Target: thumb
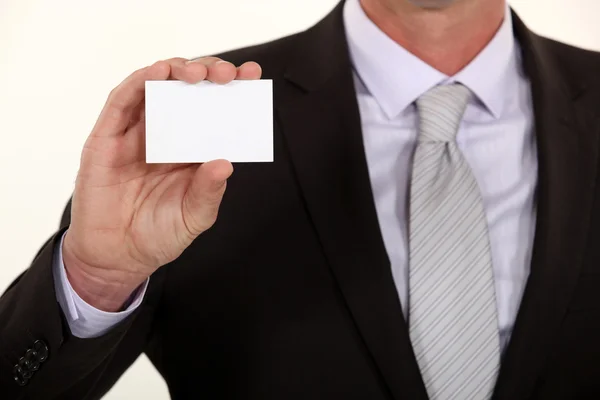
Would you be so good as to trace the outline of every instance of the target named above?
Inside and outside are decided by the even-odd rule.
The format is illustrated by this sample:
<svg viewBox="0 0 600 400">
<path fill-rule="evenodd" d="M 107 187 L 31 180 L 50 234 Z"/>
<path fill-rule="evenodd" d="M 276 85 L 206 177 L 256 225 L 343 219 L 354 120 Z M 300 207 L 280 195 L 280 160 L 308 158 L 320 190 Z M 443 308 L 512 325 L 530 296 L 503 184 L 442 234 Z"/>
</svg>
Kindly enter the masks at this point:
<svg viewBox="0 0 600 400">
<path fill-rule="evenodd" d="M 229 161 L 223 160 L 215 160 L 203 164 L 198 167 L 186 192 L 182 204 L 182 215 L 189 234 L 195 237 L 210 228 L 216 220 L 219 208 L 226 186 L 226 181 L 231 175 L 233 171 L 233 166 Z"/>
</svg>

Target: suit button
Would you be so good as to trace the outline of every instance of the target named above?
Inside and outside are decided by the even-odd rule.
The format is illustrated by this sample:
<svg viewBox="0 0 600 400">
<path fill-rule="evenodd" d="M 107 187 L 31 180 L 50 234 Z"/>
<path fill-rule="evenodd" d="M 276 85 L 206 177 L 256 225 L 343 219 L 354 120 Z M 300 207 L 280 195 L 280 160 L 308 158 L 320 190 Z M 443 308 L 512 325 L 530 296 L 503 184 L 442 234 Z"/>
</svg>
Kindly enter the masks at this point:
<svg viewBox="0 0 600 400">
<path fill-rule="evenodd" d="M 37 354 L 34 350 L 30 349 L 29 349 L 23 358 L 29 363 L 29 369 L 34 372 L 40 369 L 40 361 L 38 358 Z"/>
<path fill-rule="evenodd" d="M 49 350 L 47 346 L 43 341 L 39 340 L 38 340 L 34 342 L 33 349 L 34 352 L 37 353 L 37 358 L 39 362 L 45 362 L 47 359 Z"/>
<path fill-rule="evenodd" d="M 28 380 L 29 379 L 24 377 L 24 372 L 21 367 L 18 364 L 14 366 L 13 372 L 13 376 L 15 381 L 19 386 L 23 386 L 27 384 Z"/>
<path fill-rule="evenodd" d="M 17 365 L 20 368 L 22 376 L 26 379 L 30 379 L 33 373 L 33 372 L 31 368 L 31 364 L 28 360 L 23 357 L 21 357 Z"/>
<path fill-rule="evenodd" d="M 34 372 L 38 370 L 40 365 L 40 362 L 37 354 L 34 350 L 30 349 L 26 352 L 24 358 L 29 364 L 29 369 Z"/>
</svg>

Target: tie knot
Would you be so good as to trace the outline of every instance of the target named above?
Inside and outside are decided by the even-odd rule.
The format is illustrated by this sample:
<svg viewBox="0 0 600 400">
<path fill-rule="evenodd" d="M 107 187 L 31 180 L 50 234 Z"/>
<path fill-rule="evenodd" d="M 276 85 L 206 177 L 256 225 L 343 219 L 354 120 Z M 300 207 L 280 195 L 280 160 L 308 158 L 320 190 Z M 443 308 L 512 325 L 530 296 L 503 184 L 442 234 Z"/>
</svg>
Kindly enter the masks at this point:
<svg viewBox="0 0 600 400">
<path fill-rule="evenodd" d="M 417 106 L 420 120 L 419 139 L 420 142 L 448 142 L 455 141 L 459 126 L 461 121 L 471 94 L 470 90 L 462 84 L 456 84 L 437 86 L 424 93 L 417 101 Z"/>
</svg>

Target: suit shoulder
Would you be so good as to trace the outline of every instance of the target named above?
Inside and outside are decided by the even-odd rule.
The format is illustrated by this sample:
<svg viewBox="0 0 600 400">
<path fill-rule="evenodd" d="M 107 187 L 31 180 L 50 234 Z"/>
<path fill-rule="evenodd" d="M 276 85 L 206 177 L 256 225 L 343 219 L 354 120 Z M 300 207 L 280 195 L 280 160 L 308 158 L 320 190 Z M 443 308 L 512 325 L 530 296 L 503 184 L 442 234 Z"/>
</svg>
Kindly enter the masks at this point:
<svg viewBox="0 0 600 400">
<path fill-rule="evenodd" d="M 600 52 L 575 46 L 551 39 L 547 38 L 542 38 L 544 45 L 554 56 L 559 63 L 562 69 L 571 75 L 579 78 L 580 80 L 595 83 L 599 82 L 600 62 Z"/>
</svg>

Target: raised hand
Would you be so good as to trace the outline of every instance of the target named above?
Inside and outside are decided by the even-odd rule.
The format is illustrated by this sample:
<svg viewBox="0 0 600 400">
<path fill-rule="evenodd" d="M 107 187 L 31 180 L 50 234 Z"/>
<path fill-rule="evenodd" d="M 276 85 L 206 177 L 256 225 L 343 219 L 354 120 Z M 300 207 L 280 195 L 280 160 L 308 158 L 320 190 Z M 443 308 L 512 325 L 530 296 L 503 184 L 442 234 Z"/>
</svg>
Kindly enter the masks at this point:
<svg viewBox="0 0 600 400">
<path fill-rule="evenodd" d="M 237 67 L 212 56 L 192 61 L 177 58 L 161 61 L 133 73 L 112 91 L 84 147 L 72 201 L 71 223 L 63 243 L 63 258 L 70 283 L 81 298 L 100 310 L 117 311 L 134 290 L 157 269 L 178 257 L 197 236 L 211 227 L 215 221 L 228 178 L 233 172 L 233 166 L 227 160 L 216 160 L 202 164 L 145 164 L 144 86 L 147 80 L 179 80 L 191 83 L 208 80 L 222 85 L 236 79 L 260 79 L 261 67 L 252 61 Z"/>
</svg>

